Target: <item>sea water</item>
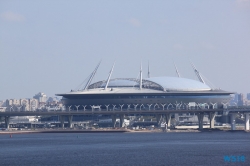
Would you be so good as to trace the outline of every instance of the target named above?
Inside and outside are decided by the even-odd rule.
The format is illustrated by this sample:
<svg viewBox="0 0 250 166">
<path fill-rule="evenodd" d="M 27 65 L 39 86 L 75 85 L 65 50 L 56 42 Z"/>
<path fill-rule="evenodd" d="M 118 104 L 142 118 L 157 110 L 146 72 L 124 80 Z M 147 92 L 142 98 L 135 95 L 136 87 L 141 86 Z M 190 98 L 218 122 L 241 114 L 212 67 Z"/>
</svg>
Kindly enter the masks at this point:
<svg viewBox="0 0 250 166">
<path fill-rule="evenodd" d="M 250 165 L 250 133 L 240 132 L 188 132 L 184 133 L 53 133 L 21 134 L 13 134 L 11 139 L 9 135 L 0 135 L 0 165 L 57 165 L 108 165 L 134 165 L 138 166 L 151 165 Z M 236 161 L 231 159 L 236 156 Z M 244 160 L 240 157 L 244 156 Z"/>
</svg>

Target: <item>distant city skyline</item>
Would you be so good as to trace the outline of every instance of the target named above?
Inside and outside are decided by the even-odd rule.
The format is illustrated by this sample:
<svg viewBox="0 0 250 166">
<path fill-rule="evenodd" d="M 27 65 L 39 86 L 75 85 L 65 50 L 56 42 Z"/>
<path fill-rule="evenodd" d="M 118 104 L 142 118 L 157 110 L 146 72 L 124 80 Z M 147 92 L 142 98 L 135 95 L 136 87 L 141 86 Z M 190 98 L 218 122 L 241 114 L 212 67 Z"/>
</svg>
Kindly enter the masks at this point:
<svg viewBox="0 0 250 166">
<path fill-rule="evenodd" d="M 102 58 L 102 62 L 92 83 L 97 81 L 106 79 L 114 61 L 116 62 L 112 78 L 138 78 L 141 61 L 143 65 L 143 77 L 147 77 L 148 60 L 150 64 L 150 76 L 176 76 L 175 69 L 173 62 L 174 61 L 182 77 L 193 79 L 197 80 L 189 61 L 193 62 L 197 68 L 216 88 L 244 94 L 250 93 L 250 78 L 247 73 L 250 60 L 250 0 L 215 1 L 200 1 L 196 0 L 188 1 L 79 1 L 70 2 L 64 0 L 52 1 L 27 1 L 2 0 L 0 6 L 0 100 L 15 98 L 31 98 L 39 92 L 43 92 L 48 96 L 52 97 L 59 93 L 63 93 L 74 89 L 86 79 Z"/>
</svg>

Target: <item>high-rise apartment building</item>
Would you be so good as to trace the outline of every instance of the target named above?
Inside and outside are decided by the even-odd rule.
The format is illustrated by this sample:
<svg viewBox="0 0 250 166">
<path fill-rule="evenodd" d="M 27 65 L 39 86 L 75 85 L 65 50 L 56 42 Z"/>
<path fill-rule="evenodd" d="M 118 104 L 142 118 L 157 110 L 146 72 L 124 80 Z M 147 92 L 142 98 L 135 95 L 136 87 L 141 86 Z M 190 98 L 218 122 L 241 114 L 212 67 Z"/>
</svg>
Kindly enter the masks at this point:
<svg viewBox="0 0 250 166">
<path fill-rule="evenodd" d="M 250 100 L 250 93 L 247 93 L 247 100 Z"/>
<path fill-rule="evenodd" d="M 44 93 L 40 92 L 33 97 L 33 98 L 38 100 L 39 103 L 46 103 L 47 99 L 47 97 Z"/>
<path fill-rule="evenodd" d="M 239 95 L 238 93 L 238 106 L 243 106 L 244 100 L 244 96 L 241 92 Z"/>
<path fill-rule="evenodd" d="M 8 99 L 7 98 L 6 103 L 7 110 L 12 111 L 33 111 L 37 109 L 38 107 L 38 100 L 36 99 Z"/>
</svg>

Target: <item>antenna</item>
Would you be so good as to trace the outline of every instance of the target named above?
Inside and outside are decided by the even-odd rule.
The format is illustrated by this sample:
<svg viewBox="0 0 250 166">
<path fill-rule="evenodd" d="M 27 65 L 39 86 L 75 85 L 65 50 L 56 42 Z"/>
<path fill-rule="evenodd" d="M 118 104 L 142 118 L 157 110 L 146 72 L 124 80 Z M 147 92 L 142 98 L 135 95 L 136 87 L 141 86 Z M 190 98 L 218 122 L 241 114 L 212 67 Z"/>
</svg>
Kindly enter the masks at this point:
<svg viewBox="0 0 250 166">
<path fill-rule="evenodd" d="M 86 85 L 85 86 L 84 90 L 87 90 L 89 85 L 91 82 L 96 73 L 97 70 L 101 62 L 101 60 L 95 69 L 92 73 Z"/>
<path fill-rule="evenodd" d="M 148 78 L 150 78 L 150 71 L 149 64 L 149 60 L 148 62 Z"/>
<path fill-rule="evenodd" d="M 174 61 L 173 62 L 175 67 L 176 73 L 178 77 L 181 77 L 176 65 Z"/>
<path fill-rule="evenodd" d="M 190 61 L 191 64 L 194 70 L 194 71 L 198 78 L 200 82 L 204 83 L 205 85 L 205 81 L 204 80 L 197 69 L 195 68 L 194 64 Z"/>
<path fill-rule="evenodd" d="M 114 66 L 115 66 L 115 61 L 110 72 L 108 78 L 106 82 L 105 89 L 104 87 L 105 91 L 107 88 L 112 74 Z"/>
<path fill-rule="evenodd" d="M 140 91 L 142 88 L 142 64 L 141 62 L 140 73 Z"/>
</svg>

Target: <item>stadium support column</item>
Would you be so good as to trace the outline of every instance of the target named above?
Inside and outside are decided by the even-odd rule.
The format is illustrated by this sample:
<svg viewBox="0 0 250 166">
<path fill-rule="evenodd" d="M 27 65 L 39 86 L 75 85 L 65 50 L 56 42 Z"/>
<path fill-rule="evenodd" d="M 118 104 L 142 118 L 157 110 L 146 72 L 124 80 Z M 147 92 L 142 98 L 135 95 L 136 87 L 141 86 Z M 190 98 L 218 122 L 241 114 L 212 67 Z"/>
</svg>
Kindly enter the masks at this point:
<svg viewBox="0 0 250 166">
<path fill-rule="evenodd" d="M 197 114 L 198 117 L 199 129 L 200 130 L 204 129 L 203 128 L 203 123 L 204 113 L 202 112 Z"/>
<path fill-rule="evenodd" d="M 64 116 L 62 115 L 60 116 L 61 128 L 64 128 Z"/>
<path fill-rule="evenodd" d="M 245 116 L 245 130 L 249 130 L 249 113 L 246 113 Z"/>
<path fill-rule="evenodd" d="M 160 123 L 159 125 L 162 115 L 157 114 L 156 117 L 157 124 L 159 127 Z"/>
<path fill-rule="evenodd" d="M 69 114 L 68 119 L 69 128 L 72 128 L 72 121 L 73 117 L 74 116 L 70 115 Z"/>
<path fill-rule="evenodd" d="M 9 124 L 10 116 L 5 116 L 5 125 L 6 129 L 9 129 Z"/>
<path fill-rule="evenodd" d="M 116 122 L 116 115 L 113 115 L 111 116 L 112 120 L 112 127 L 115 128 Z"/>
<path fill-rule="evenodd" d="M 214 121 L 216 113 L 214 112 L 210 112 L 209 115 L 210 124 L 210 128 L 214 128 Z"/>
<path fill-rule="evenodd" d="M 231 121 L 231 130 L 235 130 L 236 128 L 236 122 L 235 121 L 236 115 L 237 114 L 233 113 L 230 115 Z"/>
<path fill-rule="evenodd" d="M 178 121 L 179 121 L 179 113 L 175 113 L 174 116 L 175 120 Z"/>
<path fill-rule="evenodd" d="M 124 114 L 123 114 L 121 115 L 120 116 L 120 128 L 124 127 L 123 123 L 124 125 Z"/>
<path fill-rule="evenodd" d="M 170 128 L 171 122 L 171 114 L 170 113 L 165 115 L 166 119 L 166 122 L 167 128 Z"/>
</svg>

